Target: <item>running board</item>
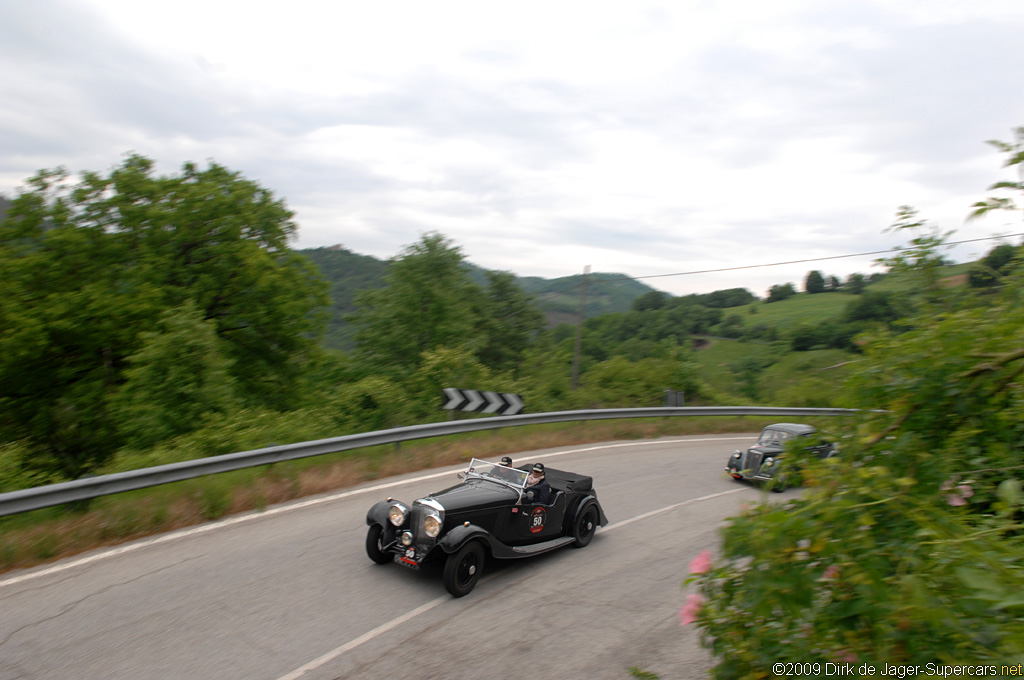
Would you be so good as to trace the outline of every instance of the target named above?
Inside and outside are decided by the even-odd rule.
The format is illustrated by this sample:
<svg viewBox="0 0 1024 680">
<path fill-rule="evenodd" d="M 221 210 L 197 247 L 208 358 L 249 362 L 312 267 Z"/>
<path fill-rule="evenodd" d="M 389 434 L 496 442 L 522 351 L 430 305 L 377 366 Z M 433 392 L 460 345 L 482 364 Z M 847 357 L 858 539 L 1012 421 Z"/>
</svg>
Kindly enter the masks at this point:
<svg viewBox="0 0 1024 680">
<path fill-rule="evenodd" d="M 572 537 L 560 537 L 555 539 L 541 543 L 526 546 L 516 547 L 512 547 L 510 550 L 518 556 L 529 556 L 542 553 L 551 550 L 573 543 L 575 539 Z"/>
</svg>

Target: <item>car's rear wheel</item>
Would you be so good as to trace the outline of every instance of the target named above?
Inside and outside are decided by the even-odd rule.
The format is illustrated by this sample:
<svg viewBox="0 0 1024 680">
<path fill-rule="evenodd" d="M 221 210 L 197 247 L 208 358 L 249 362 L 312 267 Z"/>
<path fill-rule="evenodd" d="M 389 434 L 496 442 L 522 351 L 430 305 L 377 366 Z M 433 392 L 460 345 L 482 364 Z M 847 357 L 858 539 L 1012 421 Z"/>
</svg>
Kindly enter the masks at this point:
<svg viewBox="0 0 1024 680">
<path fill-rule="evenodd" d="M 377 564 L 385 564 L 391 562 L 393 558 L 389 553 L 384 552 L 382 543 L 383 531 L 383 527 L 378 524 L 374 524 L 369 527 L 366 539 L 366 551 L 370 559 Z"/>
<path fill-rule="evenodd" d="M 456 552 L 448 555 L 444 568 L 443 580 L 446 589 L 453 597 L 461 597 L 472 591 L 481 576 L 485 554 L 484 547 L 476 540 L 469 542 Z"/>
<path fill-rule="evenodd" d="M 591 541 L 596 531 L 598 515 L 595 505 L 591 504 L 584 508 L 576 519 L 573 526 L 574 547 L 579 548 L 586 547 Z"/>
</svg>

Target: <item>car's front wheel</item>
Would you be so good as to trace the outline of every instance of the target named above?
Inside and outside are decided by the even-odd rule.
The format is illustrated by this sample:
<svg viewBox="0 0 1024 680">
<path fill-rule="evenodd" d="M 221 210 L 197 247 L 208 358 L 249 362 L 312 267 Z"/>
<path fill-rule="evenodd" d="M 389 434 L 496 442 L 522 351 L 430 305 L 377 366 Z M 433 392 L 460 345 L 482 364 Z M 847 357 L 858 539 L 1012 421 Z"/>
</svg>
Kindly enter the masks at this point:
<svg viewBox="0 0 1024 680">
<path fill-rule="evenodd" d="M 383 551 L 382 539 L 383 533 L 383 527 L 378 524 L 374 524 L 369 527 L 366 539 L 366 551 L 370 559 L 377 564 L 385 564 L 391 562 L 393 558 L 390 554 Z"/>
<path fill-rule="evenodd" d="M 461 597 L 472 591 L 481 576 L 485 554 L 484 547 L 476 540 L 469 542 L 457 551 L 448 555 L 444 568 L 443 580 L 446 589 L 453 597 Z"/>
<path fill-rule="evenodd" d="M 598 515 L 595 505 L 591 504 L 584 508 L 574 522 L 573 529 L 574 547 L 579 548 L 586 547 L 591 541 L 596 531 Z"/>
</svg>

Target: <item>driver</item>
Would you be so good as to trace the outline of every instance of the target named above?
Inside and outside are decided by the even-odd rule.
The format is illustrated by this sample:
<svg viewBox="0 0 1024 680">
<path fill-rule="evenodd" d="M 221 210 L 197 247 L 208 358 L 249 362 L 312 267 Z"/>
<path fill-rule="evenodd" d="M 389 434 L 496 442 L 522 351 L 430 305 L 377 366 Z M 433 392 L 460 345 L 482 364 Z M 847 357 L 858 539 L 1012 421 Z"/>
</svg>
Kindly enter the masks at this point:
<svg viewBox="0 0 1024 680">
<path fill-rule="evenodd" d="M 545 478 L 545 469 L 543 463 L 535 463 L 528 477 L 527 477 L 524 492 L 533 492 L 534 496 L 533 503 L 548 504 L 551 489 L 549 484 Z"/>
<path fill-rule="evenodd" d="M 501 458 L 500 465 L 493 466 L 490 472 L 491 476 L 508 481 L 514 482 L 516 478 L 516 473 L 510 468 L 513 468 L 513 460 L 508 456 Z"/>
</svg>

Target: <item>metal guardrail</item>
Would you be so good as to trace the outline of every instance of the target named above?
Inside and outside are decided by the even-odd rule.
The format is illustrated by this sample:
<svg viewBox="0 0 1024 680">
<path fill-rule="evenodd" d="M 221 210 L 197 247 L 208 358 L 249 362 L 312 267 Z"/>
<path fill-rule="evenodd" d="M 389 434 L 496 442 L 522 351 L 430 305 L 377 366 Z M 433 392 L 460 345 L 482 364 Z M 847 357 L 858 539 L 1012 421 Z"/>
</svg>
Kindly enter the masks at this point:
<svg viewBox="0 0 1024 680">
<path fill-rule="evenodd" d="M 218 473 L 376 445 L 397 443 L 411 440 L 517 426 L 604 419 L 683 416 L 845 416 L 859 413 L 854 409 L 790 408 L 762 407 L 666 407 L 581 410 L 505 416 L 409 426 L 286 445 L 282 445 L 76 480 L 0 494 L 0 516 L 9 515 Z"/>
</svg>

